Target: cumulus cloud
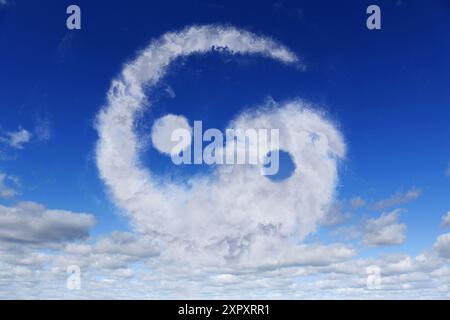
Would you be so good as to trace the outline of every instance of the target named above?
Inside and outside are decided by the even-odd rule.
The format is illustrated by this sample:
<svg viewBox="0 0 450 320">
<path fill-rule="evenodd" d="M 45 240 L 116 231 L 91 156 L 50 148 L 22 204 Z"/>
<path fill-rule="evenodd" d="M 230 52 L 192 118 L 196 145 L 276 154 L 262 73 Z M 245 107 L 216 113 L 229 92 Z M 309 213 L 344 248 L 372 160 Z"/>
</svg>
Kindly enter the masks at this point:
<svg viewBox="0 0 450 320">
<path fill-rule="evenodd" d="M 20 128 L 16 131 L 6 132 L 4 136 L 0 137 L 0 141 L 4 143 L 6 143 L 10 146 L 17 149 L 22 149 L 24 145 L 30 141 L 32 137 L 32 135 L 28 130 L 21 128 Z"/>
<path fill-rule="evenodd" d="M 159 256 L 161 248 L 154 237 L 148 235 L 136 234 L 125 232 L 117 232 L 117 231 L 90 241 L 69 243 L 65 246 L 63 251 L 54 260 L 54 264 L 64 269 L 67 265 L 76 265 L 85 270 L 96 270 L 101 273 L 105 273 L 114 272 L 118 270 L 126 270 L 132 267 L 133 263 L 139 263 L 146 264 L 154 258 Z M 161 260 L 158 265 L 162 265 Z"/>
<path fill-rule="evenodd" d="M 388 213 L 384 213 L 377 218 L 372 218 L 368 220 L 364 227 L 364 233 L 363 240 L 366 245 L 371 246 L 391 246 L 400 245 L 404 243 L 406 239 L 406 225 L 398 222 L 399 216 L 404 210 L 399 209 Z"/>
<path fill-rule="evenodd" d="M 374 209 L 377 210 L 382 210 L 386 209 L 390 207 L 397 206 L 403 204 L 408 203 L 415 200 L 420 197 L 420 196 L 422 192 L 421 190 L 414 187 L 414 188 L 411 189 L 405 192 L 399 192 L 390 197 L 390 198 L 382 200 L 379 201 L 374 204 Z"/>
<path fill-rule="evenodd" d="M 434 245 L 434 247 L 435 251 L 439 253 L 439 255 L 445 258 L 450 258 L 450 233 L 446 233 L 439 236 L 436 241 Z"/>
<path fill-rule="evenodd" d="M 295 239 L 299 242 L 316 230 L 317 226 L 332 202 L 337 181 L 337 163 L 345 154 L 346 148 L 340 133 L 329 119 L 310 104 L 297 99 L 280 104 L 247 110 L 230 121 L 228 128 L 275 128 L 280 130 L 280 148 L 289 152 L 298 168 L 291 177 L 281 184 L 275 183 L 259 174 L 259 168 L 248 166 L 218 166 L 212 175 L 189 178 L 186 184 L 163 180 L 152 172 L 151 168 L 144 168 L 139 159 L 140 146 L 139 139 L 134 131 L 136 118 L 144 107 L 152 105 L 144 93 L 144 89 L 151 89 L 162 79 L 169 64 L 179 57 L 205 53 L 209 51 L 225 51 L 230 54 L 239 55 L 257 54 L 288 64 L 299 64 L 299 59 L 290 50 L 275 41 L 230 27 L 196 26 L 181 31 L 164 34 L 161 38 L 152 42 L 136 59 L 125 66 L 120 77 L 114 80 L 108 95 L 108 102 L 98 115 L 97 163 L 101 177 L 109 189 L 116 204 L 126 212 L 139 232 L 146 234 L 155 233 L 166 237 L 175 244 L 163 251 L 168 257 L 171 253 L 179 259 L 188 256 L 204 263 L 241 263 L 243 258 L 253 253 L 264 243 L 268 232 L 280 239 Z M 163 139 L 164 132 L 180 119 L 173 116 L 156 122 L 152 136 L 154 146 L 167 154 L 168 148 Z M 181 249 L 187 250 L 190 254 L 182 253 Z"/>
<path fill-rule="evenodd" d="M 223 268 L 219 269 L 206 267 L 196 268 L 183 264 L 161 264 L 161 260 L 156 260 L 151 249 L 144 253 L 137 247 L 153 247 L 150 243 L 141 243 L 132 249 L 137 244 L 138 238 L 128 233 L 117 233 L 110 238 L 106 236 L 94 244 L 80 243 L 68 244 L 63 252 L 51 256 L 46 253 L 28 253 L 24 255 L 15 255 L 14 265 L 9 264 L 10 256 L 2 254 L 0 265 L 0 280 L 11 279 L 7 286 L 0 286 L 0 296 L 11 298 L 100 298 L 177 299 L 189 297 L 199 299 L 205 298 L 224 299 L 240 298 L 261 299 L 285 298 L 298 299 L 375 298 L 396 299 L 400 297 L 406 299 L 445 298 L 448 292 L 450 270 L 445 259 L 430 253 L 425 253 L 415 256 L 396 254 L 385 255 L 379 258 L 362 258 L 354 259 L 354 251 L 342 245 L 303 245 L 298 247 L 291 258 L 292 264 L 287 260 L 283 268 L 267 268 L 261 267 L 255 270 L 247 268 L 236 270 Z M 82 283 L 81 290 L 72 291 L 65 289 L 66 267 L 75 263 L 81 267 L 82 275 Z M 376 266 L 381 270 L 382 284 L 380 290 L 370 290 L 367 286 L 367 266 Z M 134 262 L 140 261 L 139 267 Z"/>
<path fill-rule="evenodd" d="M 278 238 L 273 228 L 265 226 L 257 236 L 262 241 L 249 241 L 252 248 L 238 270 L 225 265 L 205 264 L 200 268 L 194 268 L 176 255 L 172 261 L 165 253 L 168 243 L 154 234 L 140 234 L 125 232 L 114 232 L 96 239 L 90 238 L 83 241 L 71 241 L 79 237 L 52 237 L 43 241 L 16 241 L 36 234 L 28 225 L 27 236 L 22 235 L 14 240 L 0 238 L 0 253 L 2 257 L 0 264 L 0 298 L 78 299 L 95 298 L 99 299 L 119 298 L 176 299 L 187 297 L 201 299 L 206 297 L 218 299 L 247 298 L 255 299 L 290 298 L 328 299 L 341 298 L 400 298 L 408 299 L 445 298 L 448 292 L 450 270 L 446 258 L 450 235 L 444 235 L 438 238 L 435 248 L 439 256 L 429 253 L 412 256 L 397 254 L 385 255 L 379 258 L 355 258 L 355 250 L 344 244 L 297 244 Z M 82 274 L 81 290 L 66 290 L 67 267 L 74 264 L 80 267 Z M 379 290 L 370 290 L 367 286 L 367 267 L 375 265 L 381 270 L 382 286 Z M 25 204 L 9 208 L 24 207 L 26 211 L 49 211 L 38 204 Z M 225 242 L 220 249 L 235 252 L 240 250 L 238 243 Z M 42 231 L 41 224 L 48 220 L 43 214 L 36 220 L 28 223 Z M 9 223 L 0 218 L 1 227 Z M 47 248 L 58 249 L 48 252 Z M 22 216 L 18 210 L 13 213 Z M 218 259 L 224 255 L 217 253 Z"/>
<path fill-rule="evenodd" d="M 61 210 L 50 210 L 39 204 L 31 202 L 21 202 L 12 207 L 4 206 L 0 206 L 0 242 L 5 242 L 15 244 L 24 244 L 54 246 L 61 246 L 64 242 L 85 239 L 89 234 L 89 230 L 95 225 L 95 220 L 93 216 L 82 213 L 77 213 Z"/>
</svg>

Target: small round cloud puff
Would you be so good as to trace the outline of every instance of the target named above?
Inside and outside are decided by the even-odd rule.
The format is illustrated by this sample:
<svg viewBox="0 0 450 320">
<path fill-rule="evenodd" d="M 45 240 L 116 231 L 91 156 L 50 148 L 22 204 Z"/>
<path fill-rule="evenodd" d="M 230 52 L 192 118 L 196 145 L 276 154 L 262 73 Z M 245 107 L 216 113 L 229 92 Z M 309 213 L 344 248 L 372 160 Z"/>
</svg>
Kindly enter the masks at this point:
<svg viewBox="0 0 450 320">
<path fill-rule="evenodd" d="M 169 155 L 173 154 L 177 154 L 184 150 L 191 145 L 192 137 L 192 129 L 189 124 L 187 119 L 183 116 L 168 114 L 160 118 L 155 121 L 152 127 L 151 134 L 152 143 L 155 148 L 161 153 Z M 191 135 L 191 140 L 183 140 L 180 142 L 176 141 L 172 141 L 171 137 L 173 132 L 178 129 L 183 129 L 188 131 Z"/>
</svg>

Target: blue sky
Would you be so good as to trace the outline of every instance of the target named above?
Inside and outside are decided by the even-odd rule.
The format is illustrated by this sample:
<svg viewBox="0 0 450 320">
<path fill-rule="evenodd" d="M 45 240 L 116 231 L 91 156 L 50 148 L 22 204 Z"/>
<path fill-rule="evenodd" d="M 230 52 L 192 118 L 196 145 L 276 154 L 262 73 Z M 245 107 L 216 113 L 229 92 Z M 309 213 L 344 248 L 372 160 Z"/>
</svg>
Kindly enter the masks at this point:
<svg viewBox="0 0 450 320">
<path fill-rule="evenodd" d="M 73 1 L 45 1 L 35 2 L 12 0 L 0 5 L 0 136 L 0 172 L 6 175 L 4 187 L 15 191 L 14 196 L 0 197 L 0 205 L 10 208 L 23 201 L 38 202 L 48 208 L 87 213 L 96 218 L 96 226 L 89 230 L 90 242 L 116 231 L 133 233 L 135 229 L 110 194 L 99 175 L 95 151 L 98 135 L 95 124 L 99 109 L 107 103 L 106 95 L 114 78 L 120 73 L 126 63 L 134 59 L 150 42 L 167 32 L 194 25 L 218 24 L 230 26 L 273 38 L 300 57 L 305 69 L 290 67 L 262 57 L 209 54 L 184 58 L 170 66 L 166 75 L 149 94 L 157 108 L 145 111 L 138 123 L 142 141 L 149 144 L 152 121 L 168 113 L 181 114 L 191 120 L 203 120 L 205 126 L 222 129 L 243 110 L 262 104 L 270 98 L 280 103 L 298 96 L 323 110 L 342 134 L 347 150 L 345 158 L 339 162 L 339 175 L 334 202 L 339 203 L 341 213 L 352 213 L 341 225 L 323 226 L 306 238 L 306 243 L 347 243 L 357 249 L 360 258 L 397 253 L 415 256 L 432 249 L 437 237 L 445 232 L 440 220 L 450 209 L 450 177 L 445 173 L 450 164 L 450 92 L 447 87 L 450 82 L 450 3 L 446 1 L 348 1 L 337 3 L 329 1 L 191 1 L 128 1 L 75 1 L 82 11 L 82 30 L 66 29 L 66 7 Z M 400 208 L 406 210 L 395 224 L 406 224 L 405 240 L 394 245 L 366 246 L 358 229 L 365 221 Z M 149 147 L 141 154 L 142 162 L 156 173 L 190 177 L 196 174 L 210 174 L 207 167 L 176 168 L 155 149 Z M 379 4 L 382 12 L 382 29 L 371 31 L 366 28 L 366 7 L 373 3 Z M 24 129 L 32 135 L 21 147 L 13 146 L 6 136 Z M 357 198 L 363 199 L 364 205 L 352 209 L 351 202 Z M 378 202 L 391 200 L 384 205 Z"/>
</svg>

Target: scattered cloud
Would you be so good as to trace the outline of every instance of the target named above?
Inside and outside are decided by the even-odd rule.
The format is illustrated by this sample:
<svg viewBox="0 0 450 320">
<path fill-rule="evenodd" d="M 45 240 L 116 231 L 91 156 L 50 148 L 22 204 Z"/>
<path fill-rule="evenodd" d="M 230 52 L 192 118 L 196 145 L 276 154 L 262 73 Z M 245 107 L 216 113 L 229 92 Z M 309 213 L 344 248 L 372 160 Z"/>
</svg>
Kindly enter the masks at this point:
<svg viewBox="0 0 450 320">
<path fill-rule="evenodd" d="M 444 258 L 450 259 L 450 233 L 446 233 L 439 236 L 436 241 L 434 245 L 434 248 L 437 253 Z"/>
<path fill-rule="evenodd" d="M 355 258 L 355 251 L 343 245 L 302 245 L 279 267 L 242 268 L 238 273 L 225 267 L 219 268 L 202 267 L 194 269 L 180 261 L 174 264 L 159 258 L 153 239 L 129 233 L 115 232 L 96 241 L 89 241 L 70 243 L 56 252 L 21 250 L 0 246 L 2 257 L 0 264 L 0 281 L 10 279 L 7 286 L 0 286 L 0 296 L 11 298 L 57 298 L 80 299 L 98 298 L 178 299 L 183 297 L 225 299 L 244 297 L 254 299 L 290 298 L 295 299 L 309 298 L 320 299 L 332 298 L 349 299 L 398 298 L 400 290 L 402 299 L 442 298 L 447 296 L 450 271 L 445 258 L 428 252 L 414 256 L 395 254 L 385 255 L 379 258 Z M 78 264 L 82 273 L 81 290 L 67 290 L 65 286 L 67 277 L 66 270 L 68 265 Z M 382 284 L 380 289 L 374 290 L 367 288 L 367 267 L 375 265 L 381 270 Z M 272 251 L 266 262 L 276 261 Z M 34 283 L 28 287 L 26 283 Z"/>
<path fill-rule="evenodd" d="M 18 149 L 23 149 L 23 146 L 31 140 L 32 136 L 32 135 L 28 130 L 18 127 L 20 128 L 16 131 L 7 132 L 2 136 L 4 137 L 0 137 L 0 141 L 7 144 L 12 147 Z"/>
<path fill-rule="evenodd" d="M 364 227 L 363 241 L 366 245 L 371 246 L 391 246 L 400 245 L 404 243 L 406 239 L 406 225 L 398 222 L 399 215 L 403 212 L 402 208 L 388 213 L 384 213 L 377 218 L 372 218 L 367 221 Z"/>
<path fill-rule="evenodd" d="M 168 246 L 178 246 L 178 244 L 150 235 L 126 232 L 114 232 L 96 239 L 87 236 L 93 224 L 92 217 L 81 223 L 86 217 L 82 214 L 65 211 L 68 215 L 63 219 L 45 216 L 48 209 L 36 203 L 22 203 L 12 207 L 0 207 L 0 282 L 0 297 L 53 299 L 62 297 L 70 299 L 89 298 L 144 298 L 175 299 L 184 297 L 226 299 L 245 297 L 254 299 L 289 298 L 397 298 L 400 290 L 404 299 L 441 298 L 447 296 L 450 271 L 447 264 L 450 253 L 450 234 L 440 236 L 434 245 L 436 255 L 429 251 L 415 257 L 397 254 L 385 255 L 379 258 L 357 258 L 355 249 L 343 244 L 289 244 L 276 237 L 270 228 L 264 231 L 268 237 L 261 235 L 261 241 L 252 241 L 253 250 L 248 251 L 248 256 L 242 261 L 239 269 L 232 269 L 228 265 L 202 264 L 202 268 L 196 268 L 179 257 L 177 252 L 167 255 Z M 81 267 L 82 281 L 80 290 L 66 290 L 67 268 L 70 264 Z M 378 290 L 367 289 L 367 267 L 374 265 L 381 269 L 382 285 Z M 62 229 L 79 231 L 60 233 Z M 237 249 L 226 245 L 225 250 Z M 33 282 L 33 286 L 25 285 Z M 223 256 L 218 252 L 217 257 Z"/>
<path fill-rule="evenodd" d="M 17 178 L 9 176 L 4 173 L 0 172 L 0 198 L 2 198 L 7 199 L 12 198 L 18 194 L 18 191 L 17 191 L 10 185 L 13 184 L 17 186 L 18 183 Z"/>
<path fill-rule="evenodd" d="M 384 210 L 388 208 L 408 203 L 415 200 L 420 197 L 422 192 L 421 190 L 414 187 L 414 188 L 411 189 L 405 192 L 399 192 L 390 197 L 391 198 L 386 199 L 376 202 L 373 206 L 375 210 Z"/>
<path fill-rule="evenodd" d="M 31 202 L 21 202 L 12 207 L 0 206 L 0 241 L 15 244 L 25 243 L 36 245 L 60 245 L 67 241 L 79 240 L 85 238 L 89 235 L 89 230 L 95 225 L 95 220 L 93 216 L 82 213 L 77 213 L 61 210 L 50 210 L 39 204 Z"/>
<path fill-rule="evenodd" d="M 32 139 L 33 139 L 39 142 L 43 142 L 48 141 L 51 137 L 51 128 L 50 121 L 46 118 L 37 118 L 35 126 L 33 132 L 30 131 L 21 127 L 20 127 L 15 131 L 7 131 L 0 134 L 0 142 L 7 145 L 12 148 L 19 149 L 23 149 L 26 144 L 30 143 Z"/>
</svg>

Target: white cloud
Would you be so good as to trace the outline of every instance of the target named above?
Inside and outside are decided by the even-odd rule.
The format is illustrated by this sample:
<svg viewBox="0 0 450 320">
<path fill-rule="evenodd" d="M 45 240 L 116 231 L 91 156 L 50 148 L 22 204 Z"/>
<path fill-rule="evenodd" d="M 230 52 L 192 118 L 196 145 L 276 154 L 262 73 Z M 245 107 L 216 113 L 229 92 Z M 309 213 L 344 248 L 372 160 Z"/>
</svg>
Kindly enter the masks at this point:
<svg viewBox="0 0 450 320">
<path fill-rule="evenodd" d="M 6 133 L 4 137 L 0 137 L 0 141 L 1 141 L 8 144 L 9 145 L 14 148 L 21 149 L 23 148 L 24 144 L 28 143 L 31 139 L 32 138 L 32 134 L 27 130 L 22 128 L 20 128 L 16 131 L 6 132 Z"/>
<path fill-rule="evenodd" d="M 444 259 L 429 253 L 420 254 L 416 257 L 396 254 L 386 255 L 380 258 L 353 259 L 354 252 L 343 246 L 302 245 L 298 251 L 301 264 L 295 261 L 292 266 L 288 263 L 281 268 L 243 268 L 238 271 L 225 268 L 194 268 L 183 263 L 159 265 L 160 260 L 138 254 L 138 261 L 132 254 L 126 255 L 129 240 L 125 240 L 123 248 L 119 248 L 122 241 L 113 240 L 115 249 L 103 251 L 96 249 L 97 244 L 71 244 L 62 252 L 56 256 L 45 253 L 28 253 L 15 258 L 13 265 L 9 264 L 9 255 L 0 262 L 0 281 L 8 280 L 7 285 L 0 286 L 0 297 L 17 298 L 25 298 L 106 299 L 110 298 L 141 299 L 182 299 L 187 297 L 199 299 L 242 299 L 243 297 L 253 299 L 306 299 L 376 299 L 416 299 L 445 298 L 448 292 L 450 270 Z M 81 290 L 72 291 L 65 289 L 66 266 L 75 263 L 81 267 L 82 275 L 82 285 Z M 367 266 L 377 265 L 381 269 L 382 285 L 379 290 L 371 290 L 367 288 Z M 292 261 L 297 259 L 296 253 L 292 252 Z M 118 235 L 129 239 L 129 234 Z M 140 261 L 140 267 L 133 263 Z M 149 245 L 142 243 L 142 248 Z"/>
<path fill-rule="evenodd" d="M 255 235 L 262 241 L 251 241 L 252 248 L 237 270 L 226 265 L 202 264 L 202 268 L 195 268 L 175 254 L 173 261 L 164 253 L 168 243 L 149 235 L 115 232 L 97 239 L 72 242 L 77 237 L 69 239 L 57 237 L 45 242 L 39 241 L 39 245 L 16 240 L 12 243 L 0 237 L 0 253 L 2 257 L 0 264 L 0 297 L 12 299 L 17 298 L 64 299 L 114 298 L 163 299 L 198 298 L 229 299 L 233 298 L 270 299 L 275 298 L 308 299 L 385 298 L 421 299 L 446 297 L 450 283 L 448 261 L 430 253 L 421 254 L 415 257 L 397 254 L 385 255 L 380 258 L 355 258 L 356 251 L 343 244 L 307 244 L 297 245 L 284 241 L 276 236 L 270 228 L 266 228 L 265 235 Z M 81 290 L 71 291 L 66 289 L 67 266 L 75 264 L 80 266 L 82 274 Z M 382 287 L 378 290 L 367 289 L 367 266 L 376 265 L 381 269 Z M 238 246 L 228 243 L 219 250 L 238 250 Z M 40 226 L 46 219 L 43 215 L 30 224 Z M 32 204 L 26 211 L 35 211 L 36 204 Z M 217 251 L 216 257 L 220 259 L 224 256 Z M 41 206 L 37 211 L 47 210 Z M 52 252 L 48 252 L 47 248 L 53 248 Z M 28 234 L 35 233 L 29 229 Z"/>
<path fill-rule="evenodd" d="M 14 177 L 9 176 L 4 173 L 0 172 L 0 198 L 7 198 L 5 199 L 11 198 L 17 195 L 19 193 L 14 188 L 10 186 L 11 182 L 16 185 L 17 185 L 17 179 Z"/>
<path fill-rule="evenodd" d="M 79 240 L 85 238 L 89 235 L 89 230 L 95 225 L 95 220 L 93 216 L 81 213 L 77 213 L 61 210 L 50 210 L 36 203 L 30 202 L 22 202 L 12 207 L 4 206 L 0 206 L 0 242 L 5 242 L 13 244 L 50 245 L 60 245 L 67 241 Z"/>
<path fill-rule="evenodd" d="M 352 215 L 352 213 L 348 211 L 347 211 L 345 203 L 338 201 L 334 201 L 336 202 L 332 204 L 320 223 L 321 226 L 333 227 L 343 223 L 347 222 L 351 219 Z"/>
<path fill-rule="evenodd" d="M 400 245 L 404 243 L 406 239 L 406 225 L 398 222 L 399 215 L 404 211 L 400 209 L 387 213 L 383 213 L 380 217 L 376 218 L 369 219 L 365 225 L 364 230 L 363 240 L 366 245 L 371 246 L 389 246 Z"/>
<path fill-rule="evenodd" d="M 155 121 L 152 127 L 151 136 L 153 145 L 159 152 L 170 155 L 173 151 L 176 155 L 177 154 L 191 145 L 191 141 L 186 141 L 186 144 L 181 145 L 177 142 L 172 141 L 172 133 L 177 129 L 182 129 L 186 130 L 192 134 L 192 129 L 189 124 L 188 120 L 185 117 L 176 115 L 169 114 L 160 118 Z M 174 148 L 176 146 L 181 150 L 175 150 Z"/>
<path fill-rule="evenodd" d="M 59 255 L 54 260 L 54 264 L 62 268 L 69 265 L 77 265 L 83 269 L 88 269 L 97 270 L 100 272 L 108 272 L 112 270 L 127 269 L 134 263 L 147 263 L 154 258 L 159 256 L 160 252 L 160 247 L 153 237 L 145 235 L 120 232 L 113 232 L 108 235 L 104 235 L 95 241 L 69 243 Z M 159 265 L 164 263 L 158 260 Z"/>
<path fill-rule="evenodd" d="M 403 204 L 410 202 L 419 198 L 421 194 L 421 190 L 416 188 L 413 188 L 405 192 L 400 192 L 395 194 L 389 198 L 384 200 L 379 201 L 375 203 L 374 208 L 376 210 L 383 210 L 387 208 Z"/>
<path fill-rule="evenodd" d="M 137 258 L 147 258 L 159 255 L 158 244 L 154 241 L 153 237 L 149 237 L 144 235 L 136 235 L 131 233 L 113 232 L 108 237 L 104 237 L 97 241 L 94 247 L 94 251 L 97 253 L 106 254 L 119 254 L 136 257 Z"/>
<path fill-rule="evenodd" d="M 258 168 L 245 166 L 220 166 L 212 176 L 197 176 L 188 180 L 186 185 L 161 179 L 140 164 L 139 155 L 141 148 L 134 126 L 136 118 L 148 103 L 143 89 L 154 86 L 164 75 L 168 65 L 176 58 L 226 48 L 227 52 L 234 54 L 257 54 L 289 64 L 298 63 L 298 58 L 288 49 L 274 41 L 238 29 L 209 26 L 187 28 L 180 32 L 168 33 L 150 44 L 137 59 L 126 65 L 120 77 L 114 80 L 108 95 L 108 104 L 99 113 L 97 126 L 100 138 L 97 145 L 97 163 L 101 177 L 111 191 L 115 203 L 127 213 L 137 230 L 145 234 L 157 233 L 171 240 L 173 245 L 163 251 L 164 256 L 195 260 L 204 263 L 240 263 L 258 247 L 257 242 L 265 243 L 265 233 L 270 232 L 280 239 L 293 238 L 299 241 L 314 232 L 334 198 L 334 193 L 337 180 L 337 161 L 345 155 L 345 145 L 340 133 L 332 122 L 306 102 L 297 100 L 244 112 L 231 121 L 228 128 L 278 128 L 282 133 L 280 147 L 289 152 L 298 168 L 291 177 L 281 184 L 275 183 L 260 175 Z M 313 133 L 317 139 L 310 139 Z M 154 139 L 157 145 L 161 139 Z"/>
<path fill-rule="evenodd" d="M 446 233 L 439 236 L 436 241 L 434 245 L 434 249 L 438 252 L 440 256 L 450 259 L 450 233 Z"/>
</svg>

